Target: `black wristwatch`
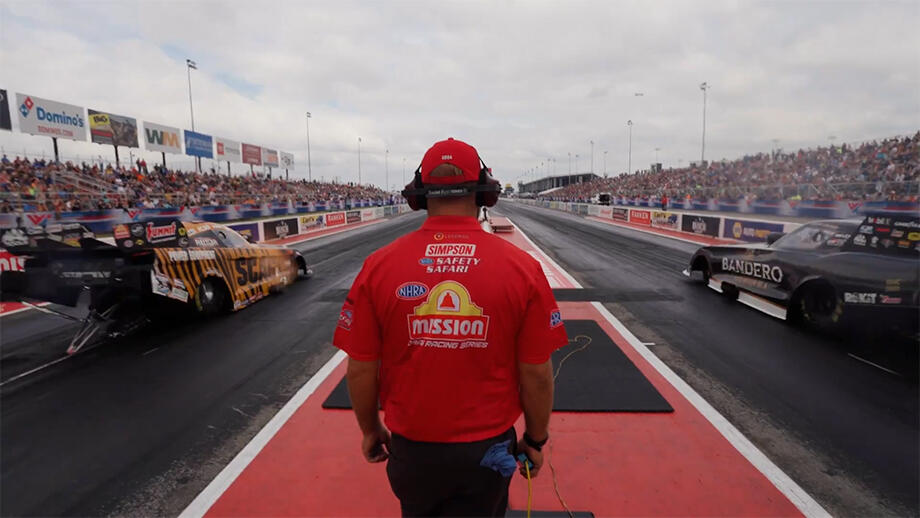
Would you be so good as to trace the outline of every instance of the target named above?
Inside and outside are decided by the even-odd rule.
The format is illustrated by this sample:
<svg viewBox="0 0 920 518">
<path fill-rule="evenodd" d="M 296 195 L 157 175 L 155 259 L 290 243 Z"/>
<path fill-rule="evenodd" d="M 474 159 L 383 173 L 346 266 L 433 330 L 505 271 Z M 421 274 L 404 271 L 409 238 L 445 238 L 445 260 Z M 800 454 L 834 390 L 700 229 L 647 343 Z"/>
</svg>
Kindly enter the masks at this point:
<svg viewBox="0 0 920 518">
<path fill-rule="evenodd" d="M 547 443 L 549 437 L 548 436 L 544 440 L 540 441 L 536 441 L 528 435 L 526 430 L 523 435 L 523 439 L 526 444 L 530 447 L 537 451 L 542 451 L 542 447 Z"/>
</svg>

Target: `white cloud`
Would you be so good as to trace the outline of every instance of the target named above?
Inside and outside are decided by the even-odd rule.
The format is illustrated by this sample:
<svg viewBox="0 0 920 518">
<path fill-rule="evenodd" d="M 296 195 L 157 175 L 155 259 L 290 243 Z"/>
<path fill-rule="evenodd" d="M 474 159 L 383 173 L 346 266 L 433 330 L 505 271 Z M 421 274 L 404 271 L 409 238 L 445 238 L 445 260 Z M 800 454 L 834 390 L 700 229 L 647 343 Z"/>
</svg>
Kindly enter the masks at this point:
<svg viewBox="0 0 920 518">
<path fill-rule="evenodd" d="M 787 149 L 823 144 L 831 133 L 841 142 L 910 133 L 920 128 L 920 47 L 918 3 L 912 2 L 821 3 L 711 2 L 316 2 L 90 2 L 76 3 L 0 1 L 0 87 L 176 126 L 188 127 L 188 97 L 184 57 L 199 61 L 192 75 L 197 130 L 295 153 L 298 176 L 306 175 L 305 111 L 310 111 L 313 175 L 355 181 L 357 173 L 357 136 L 362 137 L 363 180 L 384 183 L 384 149 L 390 149 L 390 184 L 401 184 L 403 156 L 409 174 L 432 141 L 451 135 L 473 143 L 504 182 L 554 156 L 558 173 L 567 172 L 567 153 L 580 154 L 581 170 L 589 163 L 590 139 L 595 141 L 595 171 L 602 172 L 603 150 L 611 173 L 626 166 L 626 119 L 633 119 L 633 166 L 644 167 L 654 159 L 656 146 L 666 166 L 699 158 L 702 80 L 711 83 L 707 116 L 707 158 L 722 158 L 769 149 L 774 137 Z M 50 150 L 48 139 L 3 132 L 0 144 L 17 151 L 23 147 Z M 86 143 L 61 143 L 65 154 L 112 154 L 109 149 Z M 234 90 L 228 77 L 256 88 Z"/>
</svg>

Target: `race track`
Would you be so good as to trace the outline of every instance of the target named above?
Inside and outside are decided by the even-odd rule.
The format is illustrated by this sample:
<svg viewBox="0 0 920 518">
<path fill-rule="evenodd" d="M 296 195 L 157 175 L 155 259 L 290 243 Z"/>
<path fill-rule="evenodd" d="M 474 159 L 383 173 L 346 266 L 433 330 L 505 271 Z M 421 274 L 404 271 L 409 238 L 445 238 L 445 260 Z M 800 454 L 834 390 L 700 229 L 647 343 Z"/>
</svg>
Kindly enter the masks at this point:
<svg viewBox="0 0 920 518">
<path fill-rule="evenodd" d="M 128 340 L 96 348 L 0 388 L 2 415 L 0 421 L 0 456 L 2 460 L 0 514 L 7 516 L 38 515 L 177 515 L 259 429 L 334 353 L 330 341 L 346 290 L 369 253 L 419 226 L 423 215 L 415 214 L 295 245 L 315 267 L 316 276 L 237 313 L 202 322 L 178 322 L 168 327 L 146 330 Z M 0 338 L 4 379 L 62 355 L 74 326 L 57 317 L 28 311 L 0 319 Z"/>
<path fill-rule="evenodd" d="M 918 513 L 918 414 L 918 384 L 859 361 L 847 355 L 847 346 L 835 339 L 792 327 L 738 303 L 725 300 L 715 292 L 689 281 L 681 272 L 698 246 L 549 210 L 504 201 L 493 214 L 507 216 L 586 288 L 609 290 L 606 307 L 662 359 L 833 514 L 855 516 Z"/>
<path fill-rule="evenodd" d="M 316 277 L 242 311 L 205 322 L 172 322 L 125 340 L 91 350 L 0 388 L 3 409 L 0 424 L 0 512 L 4 515 L 178 514 L 335 350 L 329 344 L 345 290 L 370 252 L 419 226 L 424 215 L 415 214 L 297 245 L 317 268 Z M 834 515 L 918 514 L 918 384 L 856 360 L 834 339 L 788 326 L 688 281 L 681 273 L 695 245 L 590 221 L 568 214 L 502 201 L 493 214 L 507 216 L 576 279 L 604 301 L 607 308 L 774 461 Z M 61 356 L 72 325 L 54 317 L 30 311 L 0 319 L 0 366 L 4 379 Z"/>
</svg>

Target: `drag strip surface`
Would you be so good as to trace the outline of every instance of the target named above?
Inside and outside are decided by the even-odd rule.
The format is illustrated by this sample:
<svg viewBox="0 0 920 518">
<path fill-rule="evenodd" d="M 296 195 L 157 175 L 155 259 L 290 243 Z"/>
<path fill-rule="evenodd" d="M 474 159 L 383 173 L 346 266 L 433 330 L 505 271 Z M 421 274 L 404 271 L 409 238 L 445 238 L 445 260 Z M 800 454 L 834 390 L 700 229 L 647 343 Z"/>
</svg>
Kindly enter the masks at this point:
<svg viewBox="0 0 920 518">
<path fill-rule="evenodd" d="M 493 214 L 507 216 L 586 287 L 610 294 L 628 294 L 617 301 L 604 298 L 605 306 L 664 361 L 722 413 L 780 467 L 834 515 L 916 515 L 918 511 L 918 432 L 918 384 L 850 358 L 846 346 L 836 339 L 792 327 L 689 281 L 681 274 L 697 246 L 580 218 L 574 215 L 502 201 Z"/>
<path fill-rule="evenodd" d="M 7 516 L 38 515 L 177 515 L 272 416 L 335 352 L 330 342 L 342 300 L 328 300 L 327 292 L 347 289 L 368 254 L 420 226 L 422 214 L 411 214 L 369 226 L 295 245 L 315 268 L 316 276 L 241 311 L 206 321 L 184 320 L 162 323 L 121 341 L 98 347 L 0 388 L 0 514 Z M 29 310 L 0 320 L 0 360 L 4 379 L 62 355 L 74 325 L 53 316 Z"/>
</svg>

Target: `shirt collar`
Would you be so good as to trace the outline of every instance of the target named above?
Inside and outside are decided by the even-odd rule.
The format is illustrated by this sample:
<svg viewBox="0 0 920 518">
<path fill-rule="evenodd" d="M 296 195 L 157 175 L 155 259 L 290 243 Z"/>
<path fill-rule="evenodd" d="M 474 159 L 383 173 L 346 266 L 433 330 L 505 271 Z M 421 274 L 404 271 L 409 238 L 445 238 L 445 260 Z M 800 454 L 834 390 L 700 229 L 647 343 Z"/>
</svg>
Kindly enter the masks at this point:
<svg viewBox="0 0 920 518">
<path fill-rule="evenodd" d="M 420 230 L 454 230 L 477 231 L 481 231 L 482 229 L 478 221 L 475 217 L 467 216 L 429 216 L 423 224 Z"/>
</svg>

